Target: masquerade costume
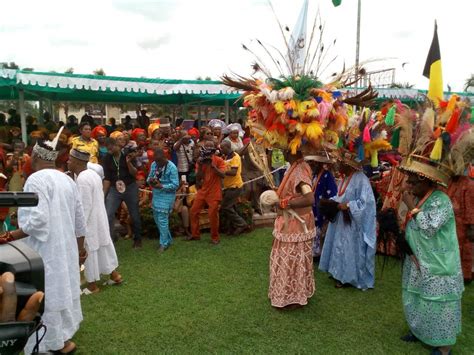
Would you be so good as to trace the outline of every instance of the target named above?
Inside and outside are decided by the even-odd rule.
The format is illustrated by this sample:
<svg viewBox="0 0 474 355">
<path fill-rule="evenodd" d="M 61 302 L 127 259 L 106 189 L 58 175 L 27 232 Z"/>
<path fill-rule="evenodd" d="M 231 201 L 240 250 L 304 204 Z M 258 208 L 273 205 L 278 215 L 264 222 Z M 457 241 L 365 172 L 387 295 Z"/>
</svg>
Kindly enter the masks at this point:
<svg viewBox="0 0 474 355">
<path fill-rule="evenodd" d="M 301 19 L 305 18 L 306 10 L 301 11 L 300 25 L 290 37 L 286 38 L 284 28 L 280 26 L 288 52 L 286 57 L 257 39 L 259 49 L 263 50 L 270 59 L 279 74 L 273 75 L 256 51 L 244 45 L 243 49 L 254 55 L 256 61 L 253 66 L 255 73 L 263 74 L 263 79 L 223 76 L 223 82 L 229 86 L 244 91 L 243 98 L 244 104 L 249 110 L 247 125 L 257 144 L 261 144 L 266 148 L 279 148 L 295 155 L 300 151 L 304 155 L 314 155 L 322 151 L 331 151 L 340 147 L 345 138 L 341 136 L 355 107 L 369 107 L 377 96 L 370 86 L 352 98 L 341 90 L 350 84 L 349 79 L 350 73 L 345 71 L 335 76 L 332 82 L 324 84 L 318 78 L 325 67 L 324 60 L 313 61 L 325 48 L 321 38 L 318 44 L 313 43 L 313 39 L 323 34 L 312 36 L 323 28 L 316 16 L 310 38 L 307 43 Z M 289 213 L 288 208 L 292 200 L 303 201 L 307 193 L 313 194 L 312 186 L 312 172 L 307 163 L 301 159 L 294 162 L 287 172 L 279 188 L 277 197 L 282 211 L 275 221 L 273 246 L 270 261 L 270 278 L 269 297 L 273 306 L 283 307 L 294 303 L 304 305 L 314 292 L 314 281 L 312 257 L 312 245 L 316 232 L 312 206 L 296 209 L 294 213 Z M 355 280 L 362 286 L 371 285 L 371 276 L 364 276 L 361 281 Z M 375 229 L 373 235 L 367 236 L 368 243 L 375 243 Z M 374 158 L 379 148 L 374 146 L 369 150 Z M 363 206 L 353 205 L 361 214 L 365 212 Z M 361 141 L 357 146 L 365 154 L 364 147 Z M 375 228 L 375 202 L 373 208 L 374 230 Z M 372 143 L 370 136 L 366 143 Z M 373 269 L 367 273 L 373 275 Z M 370 133 L 368 126 L 366 135 Z M 357 181 L 362 180 L 358 175 Z"/>
<path fill-rule="evenodd" d="M 412 334 L 424 343 L 433 346 L 450 346 L 455 344 L 457 335 L 461 333 L 461 300 L 464 289 L 463 278 L 453 205 L 446 194 L 433 186 L 418 203 L 416 208 L 407 214 L 405 237 L 419 264 L 419 269 L 410 257 L 406 257 L 403 265 L 402 298 L 406 320 Z M 464 170 L 465 163 L 472 152 L 472 133 L 465 130 L 457 134 L 462 128 L 463 112 L 466 112 L 467 104 L 461 101 L 454 95 L 446 102 L 441 101 L 437 110 L 427 108 L 414 129 L 414 135 L 410 154 L 400 167 L 403 172 L 416 175 L 421 180 L 431 181 L 436 185 L 447 186 L 453 173 Z M 456 193 L 452 191 L 455 198 Z"/>
</svg>

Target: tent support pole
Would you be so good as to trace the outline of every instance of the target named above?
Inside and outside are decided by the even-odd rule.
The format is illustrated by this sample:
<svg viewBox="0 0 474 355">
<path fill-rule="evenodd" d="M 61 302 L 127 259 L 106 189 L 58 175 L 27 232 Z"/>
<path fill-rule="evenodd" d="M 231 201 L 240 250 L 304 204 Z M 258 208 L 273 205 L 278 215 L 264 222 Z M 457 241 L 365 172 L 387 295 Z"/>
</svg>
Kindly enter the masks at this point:
<svg viewBox="0 0 474 355">
<path fill-rule="evenodd" d="M 50 100 L 48 100 L 48 111 L 50 115 L 50 117 L 53 122 L 55 121 L 54 117 L 53 106 L 53 102 L 50 98 Z"/>
<path fill-rule="evenodd" d="M 229 101 L 227 98 L 225 101 L 225 120 L 226 124 L 229 124 Z"/>
<path fill-rule="evenodd" d="M 44 124 L 43 113 L 43 101 L 40 97 L 39 102 L 39 113 L 38 122 L 41 126 L 42 125 Z"/>
<path fill-rule="evenodd" d="M 25 107 L 24 92 L 21 88 L 19 91 L 19 109 L 20 113 L 21 123 L 22 140 L 27 146 L 27 128 L 26 124 Z"/>
</svg>

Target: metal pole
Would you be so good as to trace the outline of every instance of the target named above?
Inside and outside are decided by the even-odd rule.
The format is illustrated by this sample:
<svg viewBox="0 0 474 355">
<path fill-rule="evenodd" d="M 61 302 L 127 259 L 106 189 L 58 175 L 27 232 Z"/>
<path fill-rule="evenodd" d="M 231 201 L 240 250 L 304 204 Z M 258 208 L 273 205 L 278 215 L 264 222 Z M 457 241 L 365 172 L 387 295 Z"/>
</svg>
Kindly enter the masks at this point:
<svg viewBox="0 0 474 355">
<path fill-rule="evenodd" d="M 26 122 L 25 107 L 24 92 L 21 88 L 19 91 L 19 109 L 20 113 L 21 123 L 22 140 L 27 146 L 27 129 Z"/>
<path fill-rule="evenodd" d="M 356 48 L 355 68 L 355 72 L 356 86 L 358 85 L 358 82 L 357 82 L 359 74 L 359 61 L 360 41 L 360 32 L 361 12 L 361 0 L 358 0 L 358 6 L 357 23 L 357 27 Z"/>
<path fill-rule="evenodd" d="M 50 98 L 50 100 L 48 100 L 48 109 L 50 116 L 52 122 L 55 122 L 54 117 L 54 107 L 53 102 Z M 67 116 L 66 118 L 66 123 L 67 121 Z"/>
<path fill-rule="evenodd" d="M 201 114 L 202 108 L 201 102 L 199 102 L 198 105 L 198 122 L 201 122 L 202 116 L 202 112 Z"/>
<path fill-rule="evenodd" d="M 40 97 L 39 102 L 39 112 L 38 123 L 41 125 L 45 124 L 44 123 L 43 113 L 44 109 L 43 105 L 43 101 Z"/>
<path fill-rule="evenodd" d="M 226 124 L 229 124 L 229 101 L 227 98 L 225 101 L 225 120 Z"/>
</svg>

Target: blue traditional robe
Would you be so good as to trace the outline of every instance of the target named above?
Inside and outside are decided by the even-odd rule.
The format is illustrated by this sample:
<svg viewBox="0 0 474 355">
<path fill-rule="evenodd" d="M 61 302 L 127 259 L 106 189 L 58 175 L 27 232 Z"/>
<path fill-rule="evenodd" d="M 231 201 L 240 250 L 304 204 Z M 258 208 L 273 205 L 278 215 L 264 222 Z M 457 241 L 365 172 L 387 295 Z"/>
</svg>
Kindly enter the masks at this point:
<svg viewBox="0 0 474 355">
<path fill-rule="evenodd" d="M 350 284 L 360 289 L 374 288 L 375 270 L 376 226 L 376 203 L 369 179 L 361 172 L 355 172 L 350 180 L 345 191 L 341 196 L 337 195 L 332 199 L 340 203 L 348 203 L 351 220 L 351 224 L 345 223 L 343 219 L 343 213 L 339 212 L 334 223 L 329 224 L 320 260 L 319 269 L 330 273 L 333 278 L 341 282 Z M 339 187 L 339 192 L 348 180 L 344 180 Z"/>
<path fill-rule="evenodd" d="M 313 182 L 314 199 L 313 209 L 313 213 L 315 218 L 316 230 L 316 234 L 313 245 L 313 257 L 320 255 L 320 240 L 321 236 L 322 228 L 325 222 L 325 216 L 319 212 L 318 207 L 320 199 L 329 199 L 333 197 L 337 194 L 337 186 L 334 178 L 331 172 L 327 170 L 321 170 L 321 176 L 318 181 L 319 174 L 314 177 Z"/>
<path fill-rule="evenodd" d="M 162 189 L 153 188 L 152 206 L 154 218 L 160 233 L 160 246 L 167 247 L 172 243 L 172 237 L 169 228 L 169 215 L 173 208 L 176 195 L 176 191 L 179 186 L 179 182 L 178 171 L 175 165 L 169 160 L 166 165 L 162 167 L 157 167 L 156 161 L 152 163 L 149 175 L 147 180 L 148 184 L 154 178 L 158 178 L 162 186 Z"/>
</svg>

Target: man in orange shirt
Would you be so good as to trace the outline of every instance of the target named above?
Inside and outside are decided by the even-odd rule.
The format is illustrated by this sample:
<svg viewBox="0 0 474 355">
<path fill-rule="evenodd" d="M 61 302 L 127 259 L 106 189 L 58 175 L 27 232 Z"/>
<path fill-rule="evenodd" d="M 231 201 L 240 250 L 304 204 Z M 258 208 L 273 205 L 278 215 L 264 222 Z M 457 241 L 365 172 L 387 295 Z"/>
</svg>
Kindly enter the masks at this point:
<svg viewBox="0 0 474 355">
<path fill-rule="evenodd" d="M 205 145 L 201 148 L 197 164 L 196 185 L 198 189 L 191 211 L 191 230 L 192 236 L 186 240 L 200 240 L 199 215 L 204 206 L 208 205 L 208 212 L 211 228 L 211 243 L 216 245 L 220 243 L 219 234 L 219 206 L 222 199 L 222 192 L 221 187 L 222 179 L 225 175 L 225 162 L 219 157 L 215 155 L 216 149 L 213 141 L 206 141 Z"/>
</svg>

